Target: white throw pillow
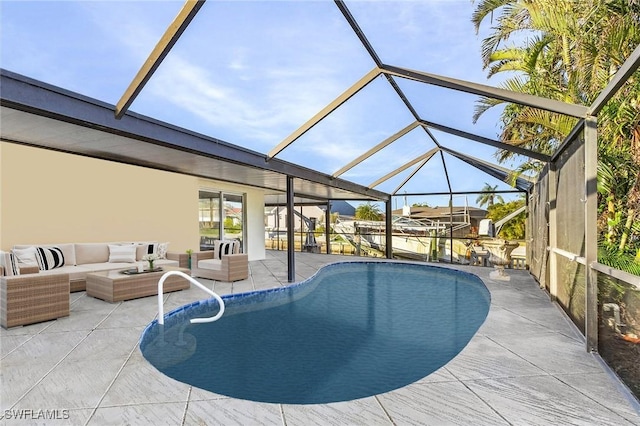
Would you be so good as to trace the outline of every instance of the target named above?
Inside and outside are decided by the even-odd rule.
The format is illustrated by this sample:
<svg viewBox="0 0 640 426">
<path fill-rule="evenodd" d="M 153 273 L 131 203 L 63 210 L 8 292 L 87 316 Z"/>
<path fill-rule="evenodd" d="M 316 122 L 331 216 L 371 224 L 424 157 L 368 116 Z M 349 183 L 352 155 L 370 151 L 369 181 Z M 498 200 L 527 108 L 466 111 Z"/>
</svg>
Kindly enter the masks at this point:
<svg viewBox="0 0 640 426">
<path fill-rule="evenodd" d="M 166 256 L 168 248 L 169 242 L 164 242 L 166 243 L 162 243 L 158 244 L 156 254 L 158 255 L 159 259 L 166 259 Z"/>
<path fill-rule="evenodd" d="M 109 245 L 109 263 L 136 263 L 136 245 Z"/>
<path fill-rule="evenodd" d="M 36 254 L 36 246 L 31 246 L 33 247 L 29 247 L 22 249 L 13 249 L 12 251 L 18 263 L 20 264 L 32 266 L 38 266 Z"/>
</svg>

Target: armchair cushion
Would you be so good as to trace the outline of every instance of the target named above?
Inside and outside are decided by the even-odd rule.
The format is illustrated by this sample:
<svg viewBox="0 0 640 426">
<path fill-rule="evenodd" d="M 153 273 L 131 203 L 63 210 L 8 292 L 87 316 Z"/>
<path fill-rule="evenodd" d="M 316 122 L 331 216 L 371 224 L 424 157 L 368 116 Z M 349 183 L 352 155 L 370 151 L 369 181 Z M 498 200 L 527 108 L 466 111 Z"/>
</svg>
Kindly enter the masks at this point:
<svg viewBox="0 0 640 426">
<path fill-rule="evenodd" d="M 222 265 L 222 261 L 217 259 L 206 259 L 204 260 L 200 260 L 197 265 L 198 268 L 211 269 L 216 270 L 220 270 Z"/>
</svg>

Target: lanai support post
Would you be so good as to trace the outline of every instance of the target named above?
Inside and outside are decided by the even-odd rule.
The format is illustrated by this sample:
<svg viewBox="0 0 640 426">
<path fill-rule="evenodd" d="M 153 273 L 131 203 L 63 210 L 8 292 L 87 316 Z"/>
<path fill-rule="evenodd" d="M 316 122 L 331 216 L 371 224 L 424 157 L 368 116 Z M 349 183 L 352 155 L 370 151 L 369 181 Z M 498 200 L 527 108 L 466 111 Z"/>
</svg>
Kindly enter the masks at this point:
<svg viewBox="0 0 640 426">
<path fill-rule="evenodd" d="M 330 234 L 331 228 L 330 230 L 331 224 L 331 203 L 332 202 L 328 201 L 326 206 L 325 223 L 325 232 L 326 250 L 326 254 L 331 254 L 331 245 Z"/>
<path fill-rule="evenodd" d="M 449 234 L 450 240 L 450 263 L 453 264 L 454 262 L 454 254 L 453 233 L 453 196 L 451 193 L 449 199 L 450 221 L 450 236 Z"/>
<path fill-rule="evenodd" d="M 557 159 L 549 163 L 548 182 L 548 232 L 548 243 L 550 248 L 549 255 L 549 291 L 551 300 L 556 302 L 558 293 L 558 277 L 557 256 L 559 255 L 552 250 L 558 247 L 557 240 L 557 207 L 556 203 L 557 191 Z"/>
<path fill-rule="evenodd" d="M 291 283 L 295 281 L 295 237 L 294 232 L 295 222 L 294 199 L 294 193 L 293 176 L 287 176 L 287 218 L 286 222 L 287 228 L 287 254 L 288 276 L 288 282 Z"/>
<path fill-rule="evenodd" d="M 585 156 L 585 196 L 584 200 L 585 206 L 585 268 L 586 272 L 585 295 L 585 321 L 586 351 L 591 352 L 597 352 L 598 348 L 598 288 L 597 271 L 591 268 L 591 264 L 597 261 L 597 163 L 598 159 L 597 148 L 597 117 L 590 116 L 585 121 L 584 132 Z"/>
<path fill-rule="evenodd" d="M 391 197 L 389 197 L 385 203 L 385 250 L 385 254 L 387 259 L 393 259 L 392 234 L 392 210 Z"/>
</svg>

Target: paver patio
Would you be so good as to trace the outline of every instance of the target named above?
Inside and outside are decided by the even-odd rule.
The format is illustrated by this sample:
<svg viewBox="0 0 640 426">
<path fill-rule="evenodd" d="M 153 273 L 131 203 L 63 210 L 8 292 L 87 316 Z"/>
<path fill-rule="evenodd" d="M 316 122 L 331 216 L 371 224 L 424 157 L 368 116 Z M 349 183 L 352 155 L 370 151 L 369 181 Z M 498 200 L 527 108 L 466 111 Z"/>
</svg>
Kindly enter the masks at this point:
<svg viewBox="0 0 640 426">
<path fill-rule="evenodd" d="M 178 382 L 159 373 L 140 355 L 138 340 L 144 328 L 157 314 L 157 298 L 151 297 L 110 304 L 88 296 L 83 292 L 71 294 L 71 316 L 53 321 L 1 331 L 1 414 L 3 424 L 138 425 L 267 424 L 282 425 L 407 425 L 414 424 L 437 425 L 640 425 L 638 404 L 602 364 L 599 358 L 586 352 L 583 337 L 526 271 L 509 271 L 513 279 L 508 283 L 489 280 L 490 268 L 460 267 L 481 277 L 491 292 L 492 302 L 488 318 L 467 347 L 448 364 L 420 381 L 394 391 L 354 401 L 317 405 L 287 405 L 259 403 L 225 397 Z M 251 262 L 249 279 L 233 283 L 222 283 L 198 279 L 222 295 L 287 285 L 286 252 L 267 251 L 266 260 Z M 321 265 L 343 260 L 353 261 L 353 257 L 296 253 L 297 281 L 313 275 Z M 165 311 L 205 297 L 203 291 L 193 286 L 188 290 L 166 294 Z M 45 416 L 59 417 L 46 421 Z"/>
</svg>

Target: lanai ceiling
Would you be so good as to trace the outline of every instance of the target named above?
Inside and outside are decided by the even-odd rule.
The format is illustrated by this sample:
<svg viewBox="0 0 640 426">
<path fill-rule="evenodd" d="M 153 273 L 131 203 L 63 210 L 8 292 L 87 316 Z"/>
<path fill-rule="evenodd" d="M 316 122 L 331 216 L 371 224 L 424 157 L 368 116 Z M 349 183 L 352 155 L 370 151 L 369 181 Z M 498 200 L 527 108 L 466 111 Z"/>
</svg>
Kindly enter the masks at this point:
<svg viewBox="0 0 640 426">
<path fill-rule="evenodd" d="M 335 199 L 386 200 L 392 195 L 480 191 L 486 181 L 504 191 L 509 169 L 495 164 L 495 149 L 504 149 L 545 163 L 549 156 L 503 144 L 497 140 L 499 108 L 484 115 L 474 126 L 472 116 L 476 101 L 481 95 L 557 112 L 579 119 L 586 117 L 589 108 L 502 90 L 486 83 L 480 60 L 481 34 L 476 36 L 469 18 L 474 7 L 467 0 L 447 2 L 234 2 L 212 0 L 179 2 L 92 3 L 56 2 L 42 3 L 36 12 L 20 2 L 2 4 L 2 140 L 266 188 L 274 197 L 286 190 L 286 176 L 293 176 L 298 201 Z M 66 26 L 49 19 L 48 11 L 65 12 Z M 41 40 L 28 35 L 32 25 L 39 25 Z M 526 189 L 530 183 L 525 176 L 516 182 L 517 189 Z M 26 55 L 38 56 L 39 68 L 27 60 Z"/>
</svg>

